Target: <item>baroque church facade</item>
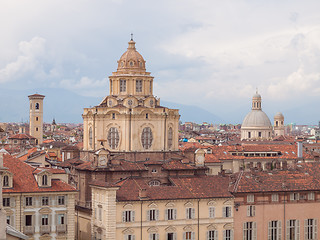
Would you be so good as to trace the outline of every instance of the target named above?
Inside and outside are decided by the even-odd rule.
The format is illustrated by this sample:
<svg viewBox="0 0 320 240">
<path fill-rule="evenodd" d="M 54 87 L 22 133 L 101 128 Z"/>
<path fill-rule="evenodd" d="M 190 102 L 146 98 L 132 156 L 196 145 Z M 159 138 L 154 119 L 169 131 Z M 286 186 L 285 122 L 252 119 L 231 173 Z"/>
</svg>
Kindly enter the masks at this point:
<svg viewBox="0 0 320 240">
<path fill-rule="evenodd" d="M 83 113 L 84 129 L 84 151 L 94 151 L 103 148 L 113 152 L 131 152 L 174 151 L 178 151 L 178 127 L 180 115 L 178 109 L 170 109 L 160 105 L 160 99 L 153 95 L 153 77 L 146 70 L 146 61 L 136 49 L 135 42 L 131 38 L 127 51 L 119 58 L 117 71 L 109 77 L 110 89 L 109 95 L 105 97 L 99 105 L 91 108 L 85 108 Z"/>
</svg>

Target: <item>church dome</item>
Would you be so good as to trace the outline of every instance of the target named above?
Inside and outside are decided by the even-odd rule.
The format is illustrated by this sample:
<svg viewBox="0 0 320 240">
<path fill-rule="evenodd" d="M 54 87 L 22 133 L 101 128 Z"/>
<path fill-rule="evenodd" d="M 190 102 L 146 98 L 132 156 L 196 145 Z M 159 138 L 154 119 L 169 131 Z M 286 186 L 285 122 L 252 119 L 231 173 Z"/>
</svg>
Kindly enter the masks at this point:
<svg viewBox="0 0 320 240">
<path fill-rule="evenodd" d="M 139 71 L 145 71 L 145 61 L 141 55 L 136 49 L 135 47 L 135 43 L 132 38 L 128 43 L 129 46 L 128 46 L 127 50 L 121 57 L 118 62 L 118 71 L 132 70 Z"/>
<path fill-rule="evenodd" d="M 257 127 L 262 128 L 272 128 L 272 126 L 270 120 L 266 114 L 261 110 L 252 110 L 252 111 L 248 113 L 244 119 L 242 124 L 242 128 L 253 128 Z"/>
</svg>

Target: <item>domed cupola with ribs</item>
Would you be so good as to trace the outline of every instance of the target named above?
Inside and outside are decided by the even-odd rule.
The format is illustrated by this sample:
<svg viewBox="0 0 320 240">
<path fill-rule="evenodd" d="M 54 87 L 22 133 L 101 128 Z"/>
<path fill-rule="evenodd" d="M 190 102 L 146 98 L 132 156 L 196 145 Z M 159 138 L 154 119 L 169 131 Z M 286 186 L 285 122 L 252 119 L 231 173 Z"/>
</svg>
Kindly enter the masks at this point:
<svg viewBox="0 0 320 240">
<path fill-rule="evenodd" d="M 267 140 L 272 139 L 272 131 L 273 129 L 270 121 L 267 115 L 262 111 L 261 102 L 261 95 L 257 92 L 253 95 L 252 102 L 252 109 L 246 116 L 243 121 L 241 128 L 241 140 Z"/>
<path fill-rule="evenodd" d="M 145 60 L 136 49 L 135 42 L 131 37 L 127 49 L 122 55 L 118 61 L 117 71 L 112 73 L 109 77 L 110 94 L 105 97 L 99 105 L 92 108 L 85 108 L 83 113 L 84 127 L 84 150 L 89 151 L 96 150 L 100 148 L 104 148 L 110 151 L 116 152 L 149 151 L 177 151 L 179 146 L 178 141 L 179 111 L 176 109 L 170 109 L 160 105 L 160 99 L 153 95 L 153 77 L 146 71 Z"/>
</svg>

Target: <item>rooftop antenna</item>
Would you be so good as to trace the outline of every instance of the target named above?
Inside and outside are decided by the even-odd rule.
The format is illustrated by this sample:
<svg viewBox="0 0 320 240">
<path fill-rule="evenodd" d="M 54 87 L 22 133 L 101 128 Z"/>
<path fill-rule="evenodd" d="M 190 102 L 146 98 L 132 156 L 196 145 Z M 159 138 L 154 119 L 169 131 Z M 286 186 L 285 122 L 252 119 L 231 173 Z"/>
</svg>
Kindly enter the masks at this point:
<svg viewBox="0 0 320 240">
<path fill-rule="evenodd" d="M 133 41 L 133 33 L 131 33 L 131 41 Z"/>
<path fill-rule="evenodd" d="M 256 94 L 258 94 L 258 88 L 256 86 Z"/>
</svg>

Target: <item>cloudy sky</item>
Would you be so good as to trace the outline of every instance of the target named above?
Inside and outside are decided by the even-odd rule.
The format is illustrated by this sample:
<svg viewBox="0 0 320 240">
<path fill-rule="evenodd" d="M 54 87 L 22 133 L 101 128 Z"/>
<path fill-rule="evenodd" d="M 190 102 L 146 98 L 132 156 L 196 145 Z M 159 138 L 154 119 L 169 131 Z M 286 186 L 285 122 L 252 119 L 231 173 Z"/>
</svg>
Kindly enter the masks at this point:
<svg viewBox="0 0 320 240">
<path fill-rule="evenodd" d="M 0 4 L 0 28 L 2 32 L 0 40 L 0 91 L 27 90 L 32 94 L 38 89 L 56 89 L 56 97 L 59 98 L 59 89 L 66 90 L 84 96 L 102 98 L 108 94 L 108 77 L 117 67 L 117 61 L 125 50 L 130 39 L 130 32 L 134 34 L 137 49 L 147 61 L 147 69 L 155 78 L 155 94 L 165 101 L 188 105 L 196 105 L 232 123 L 239 123 L 250 109 L 252 96 L 258 87 L 263 99 L 263 108 L 271 119 L 277 111 L 283 112 L 288 122 L 315 124 L 320 120 L 320 25 L 320 0 L 272 0 L 268 1 L 256 0 L 228 0 L 224 1 L 208 0 L 164 0 L 160 1 L 144 0 L 133 1 L 119 0 L 82 0 L 54 1 L 34 0 L 23 1 L 17 0 L 2 0 Z"/>
</svg>

